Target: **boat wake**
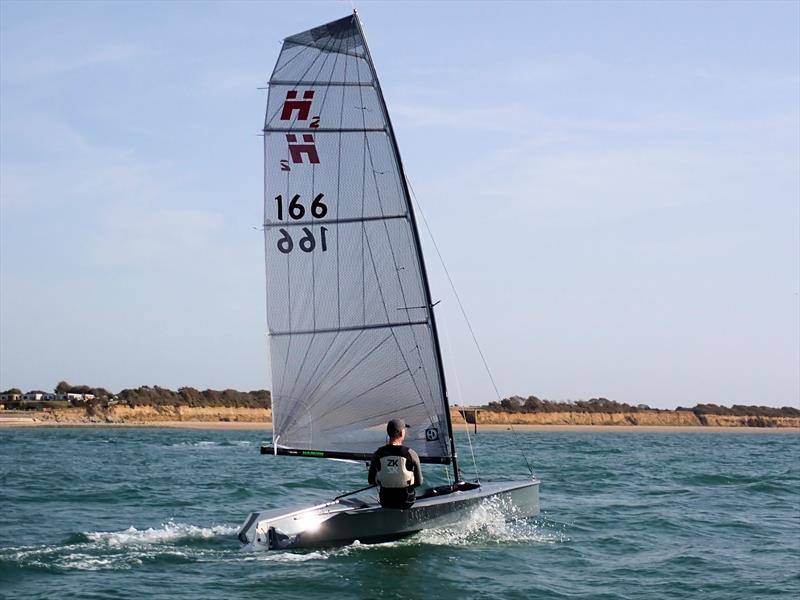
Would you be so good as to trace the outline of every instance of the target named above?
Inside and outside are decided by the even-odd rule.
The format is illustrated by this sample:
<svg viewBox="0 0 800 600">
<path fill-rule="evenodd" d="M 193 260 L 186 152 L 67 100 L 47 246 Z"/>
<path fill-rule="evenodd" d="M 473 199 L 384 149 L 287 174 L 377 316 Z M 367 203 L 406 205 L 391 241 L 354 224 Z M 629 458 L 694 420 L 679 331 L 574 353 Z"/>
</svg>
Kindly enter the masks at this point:
<svg viewBox="0 0 800 600">
<path fill-rule="evenodd" d="M 170 543 L 191 540 L 211 539 L 217 537 L 228 536 L 236 533 L 237 528 L 224 526 L 214 526 L 207 528 L 186 524 L 168 522 L 157 528 L 151 528 L 140 530 L 132 527 L 120 532 L 93 532 L 84 534 L 89 541 L 110 547 L 139 546 Z"/>
<path fill-rule="evenodd" d="M 222 526 L 201 527 L 189 524 L 168 522 L 157 528 L 137 529 L 133 526 L 121 531 L 80 533 L 71 535 L 62 544 L 0 548 L 0 565 L 3 571 L 12 570 L 42 570 L 60 572 L 90 570 L 125 570 L 135 568 L 147 563 L 176 563 L 223 559 L 234 552 L 236 527 Z"/>
<path fill-rule="evenodd" d="M 562 543 L 569 540 L 564 530 L 564 526 L 542 518 L 523 518 L 507 520 L 507 509 L 499 498 L 493 498 L 482 503 L 471 512 L 468 517 L 454 526 L 425 530 L 404 542 L 433 545 L 478 545 L 532 543 Z"/>
</svg>

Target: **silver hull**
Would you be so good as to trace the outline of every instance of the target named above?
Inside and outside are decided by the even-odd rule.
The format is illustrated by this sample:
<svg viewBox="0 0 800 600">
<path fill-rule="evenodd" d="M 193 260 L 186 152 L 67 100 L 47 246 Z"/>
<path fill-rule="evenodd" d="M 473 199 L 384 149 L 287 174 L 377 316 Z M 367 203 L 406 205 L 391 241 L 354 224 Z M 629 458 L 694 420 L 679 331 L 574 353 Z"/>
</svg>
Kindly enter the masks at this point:
<svg viewBox="0 0 800 600">
<path fill-rule="evenodd" d="M 244 547 L 251 550 L 316 548 L 351 544 L 357 540 L 363 543 L 379 543 L 403 538 L 422 530 L 449 526 L 461 521 L 473 510 L 485 502 L 499 507 L 507 519 L 525 518 L 539 514 L 538 479 L 524 481 L 484 483 L 471 489 L 467 486 L 454 492 L 419 498 L 411 508 L 403 510 L 382 508 L 373 496 L 366 498 L 345 498 L 320 505 L 290 509 L 277 509 L 250 514 L 237 535 Z"/>
</svg>

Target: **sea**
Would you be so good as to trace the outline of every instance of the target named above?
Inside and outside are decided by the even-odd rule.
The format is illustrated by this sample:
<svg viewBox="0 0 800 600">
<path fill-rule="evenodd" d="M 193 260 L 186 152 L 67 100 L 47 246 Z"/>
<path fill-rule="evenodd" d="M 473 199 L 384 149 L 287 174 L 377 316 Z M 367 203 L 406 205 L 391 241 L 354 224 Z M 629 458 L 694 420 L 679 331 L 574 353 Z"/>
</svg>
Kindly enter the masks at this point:
<svg viewBox="0 0 800 600">
<path fill-rule="evenodd" d="M 541 515 L 530 519 L 507 523 L 492 505 L 482 506 L 455 528 L 426 531 L 400 541 L 376 545 L 358 544 L 327 550 L 252 552 L 242 550 L 235 534 L 250 511 L 318 501 L 367 485 L 365 465 L 308 458 L 261 456 L 260 443 L 270 441 L 270 431 L 249 430 L 67 427 L 63 428 L 0 428 L 0 597 L 12 599 L 123 599 L 127 598 L 202 599 L 472 599 L 800 599 L 800 434 L 783 432 L 701 431 L 696 432 L 600 431 L 477 432 L 468 439 L 459 433 L 460 456 L 469 479 L 527 478 L 526 459 L 540 480 Z M 447 481 L 443 467 L 424 466 L 429 482 Z"/>
</svg>

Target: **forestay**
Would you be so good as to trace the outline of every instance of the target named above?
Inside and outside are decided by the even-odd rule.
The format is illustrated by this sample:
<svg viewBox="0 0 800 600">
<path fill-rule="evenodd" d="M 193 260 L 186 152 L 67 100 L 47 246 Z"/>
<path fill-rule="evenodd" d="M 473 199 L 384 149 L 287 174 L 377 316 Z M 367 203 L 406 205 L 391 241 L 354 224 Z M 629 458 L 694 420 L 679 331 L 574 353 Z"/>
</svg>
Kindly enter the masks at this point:
<svg viewBox="0 0 800 600">
<path fill-rule="evenodd" d="M 267 310 L 271 353 L 274 434 L 277 449 L 300 450 L 299 454 L 356 456 L 370 453 L 385 441 L 385 425 L 388 419 L 402 416 L 409 425 L 407 443 L 425 460 L 447 462 L 451 457 L 449 418 L 434 318 L 413 214 L 391 125 L 356 14 L 287 38 L 271 77 L 265 124 L 265 192 L 264 221 L 267 281 Z"/>
</svg>

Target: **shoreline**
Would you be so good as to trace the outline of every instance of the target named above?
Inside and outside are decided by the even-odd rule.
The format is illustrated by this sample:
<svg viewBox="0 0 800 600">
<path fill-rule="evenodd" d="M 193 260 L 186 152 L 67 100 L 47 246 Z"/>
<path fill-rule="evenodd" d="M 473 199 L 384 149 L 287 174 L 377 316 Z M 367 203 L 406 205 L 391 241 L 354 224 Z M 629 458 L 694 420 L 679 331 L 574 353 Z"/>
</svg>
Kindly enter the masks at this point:
<svg viewBox="0 0 800 600">
<path fill-rule="evenodd" d="M 800 427 L 756 427 L 722 426 L 613 425 L 517 424 L 478 424 L 477 433 L 510 431 L 533 432 L 672 432 L 705 432 L 770 433 L 788 433 L 800 434 Z M 0 429 L 11 428 L 105 428 L 109 429 L 130 428 L 212 429 L 225 430 L 262 430 L 271 434 L 272 422 L 234 421 L 167 421 L 113 422 L 77 422 L 46 420 L 34 420 L 34 418 L 0 418 Z M 464 425 L 454 427 L 455 433 L 465 433 Z M 475 435 L 473 426 L 469 425 L 469 435 Z"/>
<path fill-rule="evenodd" d="M 756 431 L 780 429 L 800 431 L 800 416 L 771 416 L 696 414 L 688 410 L 676 411 L 645 410 L 623 413 L 561 412 L 520 413 L 497 412 L 479 408 L 453 407 L 449 412 L 456 431 L 464 431 L 467 426 L 472 430 L 476 419 L 478 431 L 501 431 L 509 429 L 524 431 L 604 431 L 607 426 L 609 431 L 684 431 L 711 430 L 715 429 Z M 132 406 L 116 404 L 111 406 L 78 406 L 37 411 L 11 410 L 0 410 L 0 427 L 12 425 L 29 426 L 77 426 L 198 428 L 270 430 L 273 416 L 270 408 L 207 406 L 159 405 Z"/>
</svg>

